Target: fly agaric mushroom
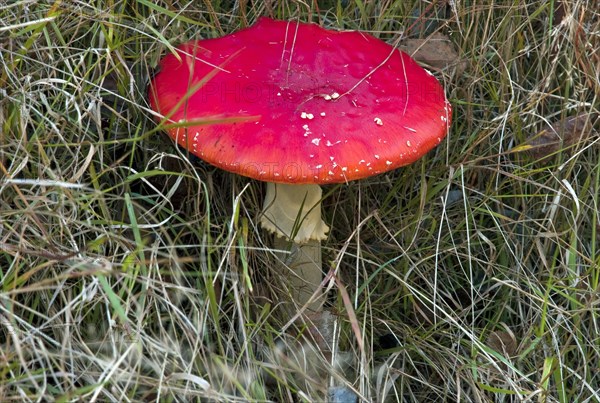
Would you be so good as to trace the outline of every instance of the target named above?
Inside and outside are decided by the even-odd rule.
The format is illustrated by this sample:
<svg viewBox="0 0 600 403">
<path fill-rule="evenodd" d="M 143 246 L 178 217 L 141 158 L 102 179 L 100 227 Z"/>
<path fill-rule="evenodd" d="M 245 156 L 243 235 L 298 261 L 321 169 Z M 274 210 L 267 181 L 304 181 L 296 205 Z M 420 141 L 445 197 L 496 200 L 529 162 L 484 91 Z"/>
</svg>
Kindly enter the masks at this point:
<svg viewBox="0 0 600 403">
<path fill-rule="evenodd" d="M 159 73 L 152 80 L 149 90 L 151 107 L 173 123 L 189 122 L 173 126 L 167 131 L 180 145 L 202 159 L 220 168 L 268 183 L 261 225 L 276 234 L 279 240 L 289 240 L 298 245 L 305 259 L 289 266 L 297 266 L 296 286 L 308 285 L 308 289 L 294 291 L 297 301 L 315 311 L 319 310 L 322 302 L 318 292 L 322 278 L 320 241 L 326 237 L 329 228 L 321 219 L 321 184 L 342 183 L 375 175 L 412 163 L 440 143 L 447 133 L 451 117 L 451 108 L 438 81 L 407 55 L 382 41 L 362 32 L 326 30 L 317 25 L 260 18 L 255 25 L 220 38 L 188 42 L 161 60 Z M 236 122 L 226 122 L 227 118 L 237 118 Z"/>
</svg>

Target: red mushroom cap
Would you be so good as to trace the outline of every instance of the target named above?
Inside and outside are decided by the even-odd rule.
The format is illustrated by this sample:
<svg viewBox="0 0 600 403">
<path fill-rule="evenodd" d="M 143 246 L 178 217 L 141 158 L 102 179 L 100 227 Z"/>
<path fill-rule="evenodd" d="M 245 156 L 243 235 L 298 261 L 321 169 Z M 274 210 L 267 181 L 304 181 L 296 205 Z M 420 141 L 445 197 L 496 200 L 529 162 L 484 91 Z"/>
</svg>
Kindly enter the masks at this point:
<svg viewBox="0 0 600 403">
<path fill-rule="evenodd" d="M 151 107 L 174 122 L 191 122 L 169 129 L 169 133 L 178 143 L 197 156 L 220 168 L 260 180 L 283 183 L 336 183 L 367 177 L 412 163 L 441 142 L 447 133 L 451 118 L 451 108 L 438 81 L 406 54 L 367 34 L 355 31 L 338 32 L 324 29 L 316 25 L 261 18 L 255 25 L 223 37 L 186 43 L 160 61 L 160 72 L 152 80 L 149 91 Z M 233 121 L 223 121 L 227 118 L 240 118 Z"/>
</svg>

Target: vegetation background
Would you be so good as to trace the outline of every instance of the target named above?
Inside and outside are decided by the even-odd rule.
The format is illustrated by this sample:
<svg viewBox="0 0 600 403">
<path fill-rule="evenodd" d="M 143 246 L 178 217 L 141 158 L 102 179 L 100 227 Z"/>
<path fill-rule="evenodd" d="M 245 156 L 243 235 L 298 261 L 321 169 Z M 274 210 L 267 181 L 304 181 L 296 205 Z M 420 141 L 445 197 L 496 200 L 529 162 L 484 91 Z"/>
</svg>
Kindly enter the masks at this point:
<svg viewBox="0 0 600 403">
<path fill-rule="evenodd" d="M 600 402 L 600 244 L 600 156 L 597 118 L 600 104 L 600 13 L 595 0 L 512 2 L 432 1 L 163 1 L 135 0 L 54 1 L 0 0 L 0 401 L 314 401 L 324 398 L 323 377 L 297 367 L 304 350 L 281 327 L 287 322 L 273 310 L 283 295 L 285 277 L 274 269 L 269 237 L 256 226 L 264 190 L 261 183 L 221 172 L 178 149 L 158 127 L 147 105 L 146 86 L 159 59 L 185 40 L 217 37 L 249 25 L 262 15 L 317 23 L 332 29 L 360 29 L 395 45 L 403 38 L 427 38 L 434 32 L 452 49 L 427 63 L 445 87 L 455 113 L 449 137 L 434 151 L 414 165 L 367 180 L 326 187 L 325 219 L 333 228 L 324 244 L 326 265 L 339 279 L 330 294 L 339 348 L 352 357 L 350 365 L 332 373 L 332 379 L 354 390 L 363 401 L 460 402 Z M 347 291 L 352 309 L 343 303 L 341 288 Z"/>
</svg>

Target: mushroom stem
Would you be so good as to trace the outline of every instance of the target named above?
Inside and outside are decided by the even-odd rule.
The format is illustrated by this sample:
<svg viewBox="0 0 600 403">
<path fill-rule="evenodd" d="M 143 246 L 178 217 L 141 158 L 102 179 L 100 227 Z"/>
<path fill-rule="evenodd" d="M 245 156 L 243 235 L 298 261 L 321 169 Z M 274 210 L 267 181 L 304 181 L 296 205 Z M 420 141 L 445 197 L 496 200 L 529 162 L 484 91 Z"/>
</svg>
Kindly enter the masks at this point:
<svg viewBox="0 0 600 403">
<path fill-rule="evenodd" d="M 321 218 L 321 205 L 322 191 L 320 187 L 314 184 L 302 185 L 295 185 L 268 183 L 261 222 L 262 227 L 276 234 L 275 247 L 281 250 L 290 251 L 290 253 L 282 253 L 278 255 L 282 268 L 291 268 L 293 272 L 289 276 L 290 281 L 289 285 L 294 302 L 302 306 L 306 305 L 310 311 L 317 312 L 321 310 L 323 302 L 322 295 L 318 294 L 322 276 L 321 246 L 320 241 L 325 238 L 329 228 Z M 311 297 L 317 294 L 311 302 Z"/>
<path fill-rule="evenodd" d="M 290 254 L 283 252 L 276 253 L 282 267 L 289 267 L 288 285 L 294 303 L 300 306 L 306 306 L 307 313 L 321 312 L 323 304 L 323 294 L 320 290 L 320 286 L 323 276 L 322 271 L 321 248 L 320 240 L 310 240 L 304 244 L 291 243 L 291 249 L 289 240 L 276 235 L 273 248 L 284 251 L 290 250 Z"/>
</svg>

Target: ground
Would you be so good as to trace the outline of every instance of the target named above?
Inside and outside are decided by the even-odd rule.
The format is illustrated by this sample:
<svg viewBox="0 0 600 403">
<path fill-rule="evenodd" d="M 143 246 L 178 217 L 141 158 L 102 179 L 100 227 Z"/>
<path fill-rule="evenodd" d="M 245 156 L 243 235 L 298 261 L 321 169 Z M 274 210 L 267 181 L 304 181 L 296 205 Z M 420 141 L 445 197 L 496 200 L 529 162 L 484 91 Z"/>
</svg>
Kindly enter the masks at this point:
<svg viewBox="0 0 600 403">
<path fill-rule="evenodd" d="M 600 160 L 598 116 L 600 105 L 600 16 L 594 1 L 470 2 L 361 1 L 209 2 L 150 1 L 36 2 L 16 0 L 0 8 L 0 400 L 119 401 L 316 401 L 324 398 L 328 383 L 350 387 L 363 401 L 588 402 L 600 401 L 599 258 Z M 257 226 L 265 189 L 260 182 L 222 172 L 179 149 L 163 132 L 149 107 L 146 88 L 159 59 L 185 40 L 217 37 L 249 25 L 262 16 L 316 23 L 331 29 L 359 29 L 415 53 L 443 84 L 454 111 L 449 135 L 438 147 L 415 164 L 369 179 L 324 187 L 323 217 L 333 230 L 323 243 L 325 270 L 333 275 L 329 293 L 336 345 L 350 363 L 334 370 L 317 351 L 308 361 L 315 369 L 298 368 L 308 350 L 293 338 L 304 329 L 289 325 L 278 304 L 288 297 L 285 274 L 275 269 L 270 236 Z M 444 42 L 443 48 L 418 50 L 431 41 Z"/>
</svg>

